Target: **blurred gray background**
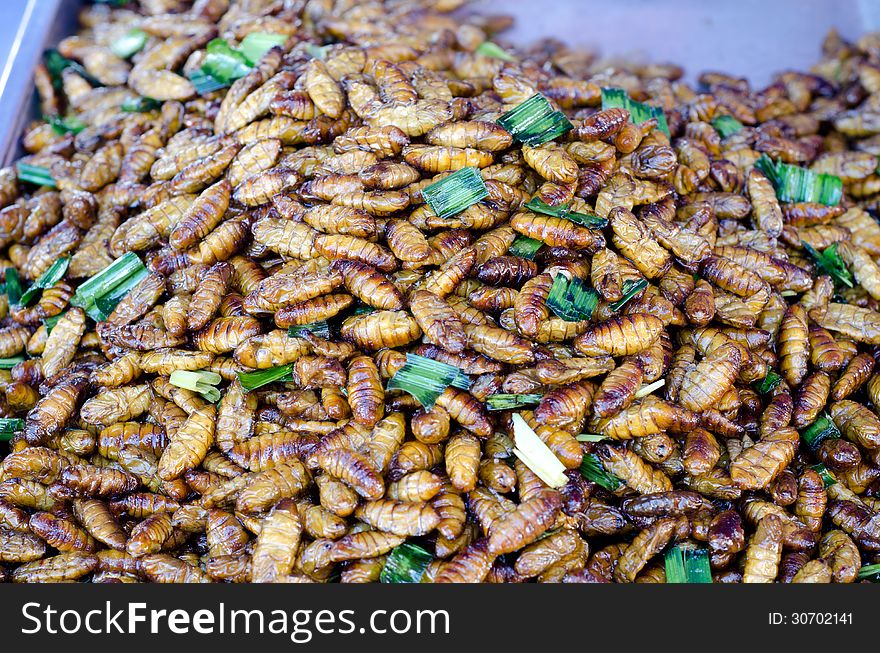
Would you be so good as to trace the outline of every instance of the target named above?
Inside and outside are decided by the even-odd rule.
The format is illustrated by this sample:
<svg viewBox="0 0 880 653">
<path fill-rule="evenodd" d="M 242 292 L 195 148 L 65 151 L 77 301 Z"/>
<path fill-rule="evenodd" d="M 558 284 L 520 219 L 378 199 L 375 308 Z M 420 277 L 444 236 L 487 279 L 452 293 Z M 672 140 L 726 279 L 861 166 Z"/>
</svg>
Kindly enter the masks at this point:
<svg viewBox="0 0 880 653">
<path fill-rule="evenodd" d="M 527 41 L 551 35 L 567 42 L 594 46 L 602 56 L 633 56 L 640 59 L 684 65 L 691 80 L 702 70 L 714 69 L 746 77 L 759 86 L 769 82 L 774 72 L 791 68 L 806 69 L 819 59 L 821 41 L 830 28 L 836 27 L 844 37 L 855 39 L 865 32 L 880 29 L 880 0 L 503 0 L 479 0 L 474 6 L 489 13 L 506 13 L 517 17 L 516 27 L 503 35 L 511 41 Z"/>
</svg>

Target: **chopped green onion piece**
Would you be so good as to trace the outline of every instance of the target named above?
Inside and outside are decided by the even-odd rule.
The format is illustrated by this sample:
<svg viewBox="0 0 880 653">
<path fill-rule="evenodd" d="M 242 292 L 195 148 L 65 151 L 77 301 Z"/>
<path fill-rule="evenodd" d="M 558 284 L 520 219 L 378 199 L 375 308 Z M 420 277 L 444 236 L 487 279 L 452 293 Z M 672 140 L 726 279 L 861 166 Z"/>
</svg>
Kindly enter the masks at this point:
<svg viewBox="0 0 880 653">
<path fill-rule="evenodd" d="M 721 137 L 721 138 L 725 138 L 738 132 L 744 127 L 737 119 L 729 115 L 719 115 L 712 119 L 711 124 Z"/>
<path fill-rule="evenodd" d="M 491 411 L 509 410 L 532 405 L 537 405 L 543 396 L 539 394 L 505 394 L 499 393 L 488 396 L 486 400 L 486 408 Z"/>
<path fill-rule="evenodd" d="M 162 105 L 161 101 L 146 97 L 128 97 L 120 106 L 121 111 L 128 113 L 144 113 L 159 109 Z"/>
<path fill-rule="evenodd" d="M 268 33 L 262 32 L 254 32 L 245 36 L 239 46 L 238 50 L 244 57 L 251 66 L 256 65 L 263 57 L 266 53 L 274 47 L 284 45 L 287 41 L 289 37 L 283 34 Z"/>
<path fill-rule="evenodd" d="M 325 60 L 332 46 L 331 44 L 321 46 L 313 43 L 308 43 L 305 47 L 308 54 L 314 59 Z"/>
<path fill-rule="evenodd" d="M 176 370 L 169 376 L 169 382 L 173 385 L 193 391 L 198 393 L 210 402 L 215 403 L 220 399 L 220 391 L 215 387 L 223 379 L 220 375 L 213 372 L 200 370 L 196 371 Z"/>
<path fill-rule="evenodd" d="M 24 426 L 24 420 L 19 418 L 0 418 L 0 441 L 6 441 L 10 440 L 14 433 L 23 430 Z"/>
<path fill-rule="evenodd" d="M 636 282 L 630 280 L 624 281 L 623 292 L 623 297 L 619 300 L 610 304 L 609 306 L 612 311 L 617 312 L 637 294 L 646 288 L 648 284 L 646 280 L 642 279 Z"/>
<path fill-rule="evenodd" d="M 12 267 L 7 267 L 5 273 L 6 291 L 8 303 L 10 306 L 19 304 L 22 292 L 21 287 L 21 283 L 19 274 L 16 268 Z"/>
<path fill-rule="evenodd" d="M 83 308 L 90 317 L 97 322 L 105 320 L 119 301 L 150 273 L 135 252 L 128 252 L 80 285 L 71 301 L 71 305 Z"/>
<path fill-rule="evenodd" d="M 664 113 L 661 108 L 634 101 L 630 98 L 625 90 L 620 88 L 603 88 L 601 93 L 602 97 L 602 109 L 621 108 L 628 110 L 634 124 L 639 124 L 653 118 L 657 118 L 657 128 L 669 137 L 670 135 L 668 124 Z"/>
<path fill-rule="evenodd" d="M 760 382 L 756 384 L 756 391 L 760 394 L 765 395 L 773 391 L 782 383 L 782 377 L 772 370 L 768 370 L 767 374 Z"/>
<path fill-rule="evenodd" d="M 376 311 L 376 308 L 365 304 L 363 304 L 356 307 L 353 312 L 354 315 L 361 315 L 370 314 Z"/>
<path fill-rule="evenodd" d="M 683 583 L 694 584 L 712 584 L 712 579 L 708 551 L 707 549 L 683 544 L 673 546 L 666 554 L 665 559 L 666 580 L 667 584 L 679 584 Z"/>
<path fill-rule="evenodd" d="M 665 379 L 661 378 L 654 382 L 647 385 L 643 386 L 634 394 L 634 398 L 637 399 L 644 397 L 652 393 L 665 385 Z"/>
<path fill-rule="evenodd" d="M 143 49 L 149 37 L 145 31 L 139 28 L 132 28 L 118 40 L 111 44 L 110 49 L 115 55 L 123 59 L 128 59 Z"/>
<path fill-rule="evenodd" d="M 227 83 L 214 78 L 213 76 L 201 69 L 199 69 L 190 73 L 189 78 L 199 95 L 203 96 L 225 88 L 231 84 Z"/>
<path fill-rule="evenodd" d="M 459 170 L 437 182 L 431 184 L 422 190 L 422 196 L 430 207 L 439 218 L 444 219 L 455 215 L 490 195 L 479 172 L 474 167 L 466 167 Z"/>
<path fill-rule="evenodd" d="M 584 433 L 584 434 L 577 435 L 575 439 L 580 442 L 598 442 L 603 441 L 609 439 L 609 436 L 598 434 L 594 434 Z"/>
<path fill-rule="evenodd" d="M 79 63 L 63 56 L 56 49 L 49 49 L 44 54 L 44 62 L 56 89 L 61 90 L 63 86 L 62 74 L 64 70 L 69 69 L 73 71 L 88 82 L 93 87 L 103 86 L 100 81 L 86 71 L 86 69 Z"/>
<path fill-rule="evenodd" d="M 508 250 L 508 254 L 529 260 L 533 260 L 537 252 L 544 244 L 542 241 L 534 239 L 522 235 L 518 235 Z"/>
<path fill-rule="evenodd" d="M 80 118 L 76 116 L 70 116 L 63 118 L 59 116 L 47 116 L 46 120 L 51 126 L 56 133 L 63 135 L 70 133 L 77 134 L 84 130 L 86 126 Z"/>
<path fill-rule="evenodd" d="M 251 391 L 273 382 L 283 380 L 287 380 L 291 378 L 293 367 L 292 363 L 252 372 L 242 373 L 238 373 L 239 380 L 243 388 L 247 391 Z"/>
<path fill-rule="evenodd" d="M 567 484 L 568 479 L 565 473 L 565 467 L 556 456 L 531 428 L 520 414 L 514 413 L 511 417 L 515 447 L 512 452 L 534 473 L 547 485 L 554 488 L 560 488 Z"/>
<path fill-rule="evenodd" d="M 291 337 L 301 337 L 304 333 L 308 332 L 323 338 L 330 338 L 330 331 L 328 323 L 324 320 L 319 322 L 302 325 L 296 325 L 288 328 L 288 335 Z"/>
<path fill-rule="evenodd" d="M 515 62 L 518 60 L 492 41 L 485 41 L 476 48 L 476 53 L 488 57 L 502 60 L 510 62 Z"/>
<path fill-rule="evenodd" d="M 26 307 L 36 296 L 40 290 L 50 288 L 62 279 L 67 270 L 70 260 L 69 255 L 55 261 L 21 296 L 19 304 Z"/>
<path fill-rule="evenodd" d="M 843 261 L 838 252 L 837 243 L 834 243 L 820 253 L 820 252 L 806 242 L 801 242 L 804 248 L 813 260 L 817 268 L 821 273 L 831 276 L 834 281 L 850 288 L 853 288 L 853 276 Z"/>
<path fill-rule="evenodd" d="M 858 579 L 863 580 L 868 580 L 871 582 L 880 582 L 880 564 L 873 564 L 869 565 L 865 565 L 860 568 L 858 574 Z"/>
<path fill-rule="evenodd" d="M 836 479 L 832 473 L 825 466 L 825 465 L 821 463 L 810 467 L 815 471 L 822 477 L 825 488 L 827 488 L 837 483 Z"/>
<path fill-rule="evenodd" d="M 64 313 L 50 317 L 43 320 L 43 323 L 46 327 L 47 335 L 51 334 L 52 329 L 64 315 Z"/>
<path fill-rule="evenodd" d="M 800 294 L 796 291 L 792 290 L 784 290 L 779 293 L 783 297 L 794 297 Z"/>
<path fill-rule="evenodd" d="M 123 298 L 150 273 L 145 267 L 138 270 L 127 277 L 119 284 L 106 293 L 92 298 L 92 302 L 83 308 L 89 316 L 93 318 L 96 322 L 106 320 Z"/>
<path fill-rule="evenodd" d="M 536 146 L 558 138 L 574 127 L 563 113 L 554 109 L 546 97 L 538 93 L 501 116 L 496 122 L 513 136 L 513 138 L 529 146 Z"/>
<path fill-rule="evenodd" d="M 599 296 L 595 290 L 586 287 L 581 279 L 576 278 L 568 279 L 566 275 L 560 273 L 555 277 L 545 304 L 560 318 L 569 322 L 576 322 L 590 319 L 598 303 Z"/>
<path fill-rule="evenodd" d="M 620 488 L 623 483 L 618 477 L 606 471 L 600 460 L 594 454 L 588 453 L 584 455 L 580 468 L 580 471 L 583 477 L 588 480 L 599 485 L 609 491 L 614 492 Z"/>
<path fill-rule="evenodd" d="M 806 444 L 813 450 L 817 450 L 822 441 L 831 438 L 839 439 L 842 436 L 839 430 L 831 419 L 827 414 L 822 414 L 810 425 L 802 431 L 801 436 Z"/>
<path fill-rule="evenodd" d="M 457 368 L 458 370 L 456 377 L 449 385 L 463 390 L 469 390 L 472 384 L 472 382 L 468 375 L 461 370 Z"/>
<path fill-rule="evenodd" d="M 170 383 L 178 387 L 194 390 L 198 384 L 217 385 L 222 381 L 222 377 L 218 374 L 210 371 L 202 370 L 193 371 L 183 370 L 175 370 L 169 377 Z"/>
<path fill-rule="evenodd" d="M 16 365 L 24 361 L 25 359 L 23 355 L 6 358 L 0 358 L 0 369 L 12 369 Z"/>
<path fill-rule="evenodd" d="M 143 265 L 138 256 L 133 252 L 128 252 L 94 275 L 80 285 L 71 303 L 75 306 L 81 306 L 80 300 L 84 297 L 92 297 L 104 294 L 126 279 L 130 274 L 138 269 Z"/>
<path fill-rule="evenodd" d="M 19 162 L 16 165 L 18 179 L 25 182 L 31 183 L 38 186 L 43 186 L 51 188 L 57 188 L 57 184 L 50 171 L 46 168 L 41 166 L 37 166 Z"/>
<path fill-rule="evenodd" d="M 432 555 L 419 546 L 405 542 L 392 550 L 388 555 L 380 575 L 380 583 L 420 583 L 426 569 L 433 559 Z"/>
<path fill-rule="evenodd" d="M 130 291 L 148 275 L 148 271 L 144 270 L 140 270 L 107 293 L 94 298 L 94 304 L 97 310 L 96 312 L 101 314 L 105 321 L 115 308 Z"/>
<path fill-rule="evenodd" d="M 815 202 L 831 206 L 838 205 L 842 198 L 842 180 L 838 176 L 814 172 L 808 169 L 780 162 L 775 162 L 763 153 L 754 164 L 768 179 L 775 188 L 777 197 L 782 202 Z"/>
<path fill-rule="evenodd" d="M 561 206 L 551 206 L 547 204 L 539 198 L 535 197 L 525 204 L 525 207 L 536 213 L 558 217 L 568 220 L 576 224 L 592 229 L 600 229 L 605 227 L 608 223 L 607 219 L 588 214 L 571 211 L 570 208 L 571 202 Z"/>
<path fill-rule="evenodd" d="M 425 408 L 430 410 L 439 396 L 462 374 L 460 369 L 442 362 L 414 354 L 406 353 L 406 362 L 402 368 L 396 372 L 387 385 L 387 390 L 403 390 L 411 395 Z"/>
<path fill-rule="evenodd" d="M 201 70 L 220 82 L 229 83 L 248 74 L 251 68 L 244 54 L 230 46 L 226 39 L 216 38 L 208 43 L 206 50 L 206 56 Z"/>
</svg>

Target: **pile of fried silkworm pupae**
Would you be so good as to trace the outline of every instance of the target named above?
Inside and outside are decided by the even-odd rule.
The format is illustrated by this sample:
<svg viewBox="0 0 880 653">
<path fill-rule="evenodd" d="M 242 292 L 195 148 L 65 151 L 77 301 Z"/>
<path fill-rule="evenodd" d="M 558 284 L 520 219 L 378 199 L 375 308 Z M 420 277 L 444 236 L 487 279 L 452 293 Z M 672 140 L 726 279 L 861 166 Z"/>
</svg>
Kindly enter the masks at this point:
<svg viewBox="0 0 880 653">
<path fill-rule="evenodd" d="M 880 559 L 880 374 L 874 367 L 880 335 L 880 206 L 880 34 L 849 43 L 831 33 L 812 72 L 782 72 L 763 91 L 738 78 L 710 71 L 688 86 L 678 66 L 613 62 L 550 40 L 522 49 L 503 40 L 510 18 L 475 14 L 459 0 L 138 0 L 84 6 L 79 34 L 65 38 L 34 74 L 42 118 L 27 125 L 19 164 L 0 170 L 0 360 L 0 457 L 0 582 L 670 582 L 670 553 L 705 564 L 704 582 L 859 582 Z M 569 125 L 544 141 L 529 124 L 509 128 L 502 117 L 540 95 L 551 112 L 540 119 Z M 212 91 L 196 84 L 220 38 L 241 71 Z M 452 213 L 436 208 L 456 196 L 446 178 L 482 192 Z M 276 38 L 255 62 L 238 58 L 253 34 Z M 566 312 L 585 296 L 596 300 L 583 320 Z M 143 41 L 134 54 L 115 53 L 133 33 Z M 610 89 L 626 102 L 609 107 Z"/>
</svg>

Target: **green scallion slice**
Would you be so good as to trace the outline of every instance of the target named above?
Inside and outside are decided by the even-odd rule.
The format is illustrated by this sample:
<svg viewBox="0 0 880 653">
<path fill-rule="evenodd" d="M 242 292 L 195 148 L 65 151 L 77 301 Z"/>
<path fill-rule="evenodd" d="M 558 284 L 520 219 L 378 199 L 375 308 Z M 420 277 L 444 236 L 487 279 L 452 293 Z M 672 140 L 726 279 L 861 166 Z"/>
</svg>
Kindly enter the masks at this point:
<svg viewBox="0 0 880 653">
<path fill-rule="evenodd" d="M 537 405 L 543 396 L 539 394 L 509 394 L 497 393 L 486 398 L 486 406 L 489 411 L 493 411 L 510 410 L 522 407 Z"/>
<path fill-rule="evenodd" d="M 580 442 L 598 442 L 603 441 L 609 439 L 609 436 L 598 434 L 593 434 L 586 433 L 582 434 L 579 434 L 575 439 Z"/>
<path fill-rule="evenodd" d="M 668 124 L 663 109 L 632 100 L 624 89 L 618 88 L 602 88 L 602 109 L 621 108 L 628 110 L 633 124 L 639 124 L 653 118 L 657 118 L 657 128 L 669 137 L 670 135 Z"/>
<path fill-rule="evenodd" d="M 169 382 L 173 385 L 196 392 L 212 403 L 219 401 L 221 396 L 219 389 L 215 387 L 223 379 L 220 375 L 213 372 L 201 370 L 197 371 L 176 370 L 169 376 Z"/>
<path fill-rule="evenodd" d="M 576 322 L 590 319 L 599 301 L 598 293 L 594 290 L 586 287 L 581 279 L 576 278 L 568 279 L 565 274 L 557 274 L 554 280 L 546 302 L 547 307 L 551 309 L 558 317 L 569 322 Z"/>
<path fill-rule="evenodd" d="M 539 198 L 535 197 L 525 204 L 525 207 L 536 213 L 562 218 L 570 221 L 576 224 L 592 229 L 600 229 L 608 225 L 608 220 L 594 215 L 576 212 L 570 210 L 570 202 L 561 206 L 551 206 L 547 204 Z"/>
<path fill-rule="evenodd" d="M 244 57 L 247 62 L 252 66 L 256 65 L 263 57 L 266 53 L 274 47 L 284 45 L 287 41 L 289 37 L 283 34 L 268 33 L 262 32 L 254 32 L 245 36 L 239 45 L 238 50 Z"/>
<path fill-rule="evenodd" d="M 128 97 L 120 106 L 121 111 L 128 113 L 144 113 L 159 109 L 162 105 L 161 101 L 146 97 Z"/>
<path fill-rule="evenodd" d="M 871 582 L 880 582 L 880 564 L 871 564 L 869 565 L 865 565 L 860 568 L 857 577 L 861 580 L 867 580 Z"/>
<path fill-rule="evenodd" d="M 5 271 L 5 278 L 7 301 L 9 306 L 19 305 L 22 293 L 20 276 L 16 268 L 12 267 L 7 267 Z"/>
<path fill-rule="evenodd" d="M 376 312 L 377 308 L 364 304 L 356 306 L 353 312 L 353 315 L 361 315 L 370 314 Z"/>
<path fill-rule="evenodd" d="M 86 126 L 84 122 L 79 117 L 71 115 L 63 118 L 59 116 L 47 116 L 46 120 L 57 134 L 64 135 L 69 133 L 77 134 L 84 130 Z"/>
<path fill-rule="evenodd" d="M 829 416 L 826 414 L 822 414 L 810 425 L 801 432 L 801 436 L 806 444 L 815 451 L 824 440 L 831 438 L 840 439 L 841 433 Z"/>
<path fill-rule="evenodd" d="M 644 385 L 633 395 L 634 399 L 638 399 L 642 398 L 651 394 L 655 391 L 663 387 L 666 383 L 665 379 L 661 378 L 651 383 Z"/>
<path fill-rule="evenodd" d="M 291 337 L 301 337 L 304 333 L 308 332 L 323 338 L 330 338 L 330 329 L 328 324 L 325 320 L 319 322 L 302 325 L 296 325 L 288 328 L 288 335 Z"/>
<path fill-rule="evenodd" d="M 834 243 L 821 252 L 805 242 L 801 244 L 813 260 L 819 272 L 831 276 L 834 281 L 849 288 L 854 287 L 854 282 L 852 274 L 846 266 L 839 253 L 837 243 Z"/>
<path fill-rule="evenodd" d="M 638 281 L 629 280 L 625 281 L 622 289 L 623 295 L 621 299 L 610 304 L 609 307 L 612 311 L 616 312 L 623 308 L 630 300 L 647 287 L 648 283 L 646 280 L 642 279 Z"/>
<path fill-rule="evenodd" d="M 48 168 L 19 162 L 16 165 L 18 180 L 33 184 L 37 186 L 52 188 L 57 188 L 57 184 Z"/>
<path fill-rule="evenodd" d="M 763 153 L 753 165 L 764 174 L 775 188 L 777 197 L 782 202 L 814 202 L 832 206 L 838 205 L 842 198 L 842 180 L 838 176 L 814 172 L 808 169 L 780 162 L 775 162 Z"/>
<path fill-rule="evenodd" d="M 584 478 L 599 485 L 609 491 L 613 492 L 619 489 L 623 483 L 618 477 L 606 471 L 604 467 L 595 454 L 588 453 L 584 455 L 580 468 L 580 472 Z"/>
<path fill-rule="evenodd" d="M 128 277 L 121 283 L 113 288 L 107 293 L 94 298 L 94 303 L 84 308 L 89 316 L 98 321 L 106 320 L 122 299 L 149 274 L 148 270 L 145 268 L 134 273 Z"/>
<path fill-rule="evenodd" d="M 306 51 L 313 59 L 325 60 L 332 46 L 331 44 L 323 45 L 318 45 L 314 43 L 307 43 L 305 46 Z"/>
<path fill-rule="evenodd" d="M 492 41 L 485 41 L 476 48 L 476 53 L 488 57 L 502 60 L 510 62 L 515 62 L 518 60 Z"/>
<path fill-rule="evenodd" d="M 0 358 L 0 369 L 11 369 L 19 363 L 23 362 L 25 359 L 23 355 L 19 355 L 21 356 L 17 356 L 6 358 Z"/>
<path fill-rule="evenodd" d="M 540 438 L 524 419 L 520 413 L 512 413 L 510 419 L 513 432 L 514 447 L 511 452 L 520 460 L 546 484 L 553 488 L 560 488 L 568 484 L 568 478 L 565 473 L 565 467 L 549 447 Z"/>
<path fill-rule="evenodd" d="M 61 90 L 63 86 L 62 74 L 64 70 L 70 69 L 85 80 L 92 86 L 97 87 L 104 85 L 93 76 L 87 72 L 85 68 L 79 63 L 63 56 L 56 49 L 49 49 L 44 54 L 44 63 L 48 71 L 56 89 Z"/>
<path fill-rule="evenodd" d="M 24 429 L 24 420 L 19 418 L 0 418 L 0 441 L 9 441 L 15 433 Z"/>
<path fill-rule="evenodd" d="M 711 122 L 712 127 L 717 131 L 721 138 L 725 138 L 738 132 L 744 127 L 737 119 L 729 115 L 719 115 L 712 119 Z"/>
<path fill-rule="evenodd" d="M 149 37 L 145 31 L 139 28 L 133 28 L 110 46 L 110 50 L 117 56 L 123 59 L 127 59 L 135 55 L 143 49 Z"/>
<path fill-rule="evenodd" d="M 458 371 L 456 376 L 450 384 L 450 386 L 460 389 L 465 390 L 469 390 L 472 384 L 472 382 L 468 375 L 461 370 L 456 368 Z"/>
<path fill-rule="evenodd" d="M 422 190 L 422 196 L 433 211 L 439 218 L 444 219 L 454 216 L 472 205 L 488 197 L 489 193 L 479 172 L 474 167 L 466 167 L 459 170 L 437 182 L 431 184 Z"/>
<path fill-rule="evenodd" d="M 546 97 L 538 93 L 511 110 L 503 114 L 496 122 L 513 136 L 516 140 L 529 146 L 536 146 L 558 138 L 574 127 L 563 113 L 554 109 Z"/>
<path fill-rule="evenodd" d="M 230 46 L 226 39 L 216 38 L 209 42 L 206 49 L 206 55 L 201 70 L 220 82 L 228 84 L 248 74 L 252 68 L 244 54 Z"/>
<path fill-rule="evenodd" d="M 380 583 L 420 583 L 426 569 L 434 557 L 424 549 L 416 545 L 408 543 L 403 543 L 392 550 L 388 555 L 380 575 Z"/>
<path fill-rule="evenodd" d="M 276 381 L 281 381 L 292 380 L 293 363 L 252 372 L 242 373 L 238 373 L 239 380 L 243 388 L 247 391 L 251 391 Z"/>
<path fill-rule="evenodd" d="M 508 249 L 508 254 L 529 260 L 533 260 L 537 252 L 545 244 L 541 241 L 521 235 L 517 235 L 514 241 Z"/>
<path fill-rule="evenodd" d="M 824 487 L 827 488 L 837 483 L 836 479 L 829 469 L 827 469 L 825 465 L 821 463 L 810 467 L 811 469 L 817 472 L 821 477 L 823 479 Z"/>
<path fill-rule="evenodd" d="M 42 321 L 45 326 L 47 331 L 47 335 L 51 334 L 51 331 L 64 315 L 64 313 L 47 318 Z"/>
<path fill-rule="evenodd" d="M 93 320 L 97 322 L 104 321 L 119 301 L 150 273 L 135 252 L 128 252 L 80 285 L 71 301 L 71 305 L 81 307 Z"/>
<path fill-rule="evenodd" d="M 704 548 L 700 548 L 690 545 L 680 544 L 674 546 L 665 554 L 666 583 L 671 584 L 711 584 L 712 580 L 708 550 Z"/>
<path fill-rule="evenodd" d="M 21 296 L 19 304 L 26 307 L 37 295 L 39 291 L 51 287 L 61 280 L 66 272 L 71 258 L 67 256 L 55 261 Z"/>
<path fill-rule="evenodd" d="M 755 384 L 755 390 L 760 394 L 765 395 L 773 391 L 782 383 L 782 377 L 772 370 L 768 370 L 767 374 L 760 382 Z"/>
<path fill-rule="evenodd" d="M 199 69 L 190 73 L 189 78 L 199 95 L 204 96 L 214 92 L 228 87 L 231 83 L 220 81 L 202 69 Z"/>
<path fill-rule="evenodd" d="M 387 390 L 402 390 L 410 394 L 425 408 L 431 410 L 436 400 L 444 390 L 460 378 L 461 370 L 451 365 L 415 354 L 406 353 L 406 364 L 388 381 Z"/>
</svg>

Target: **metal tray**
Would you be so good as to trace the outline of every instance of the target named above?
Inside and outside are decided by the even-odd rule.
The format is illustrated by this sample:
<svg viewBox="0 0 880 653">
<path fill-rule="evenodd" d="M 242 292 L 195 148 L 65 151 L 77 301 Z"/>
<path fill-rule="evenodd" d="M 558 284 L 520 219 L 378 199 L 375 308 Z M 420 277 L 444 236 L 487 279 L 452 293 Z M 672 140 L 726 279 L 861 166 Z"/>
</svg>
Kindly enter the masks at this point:
<svg viewBox="0 0 880 653">
<path fill-rule="evenodd" d="M 21 155 L 19 140 L 27 122 L 36 115 L 32 74 L 45 49 L 54 45 L 66 35 L 76 31 L 78 10 L 84 4 L 83 0 L 0 0 L 0 59 L 5 62 L 0 78 L 0 151 L 3 165 L 7 165 Z"/>
</svg>

